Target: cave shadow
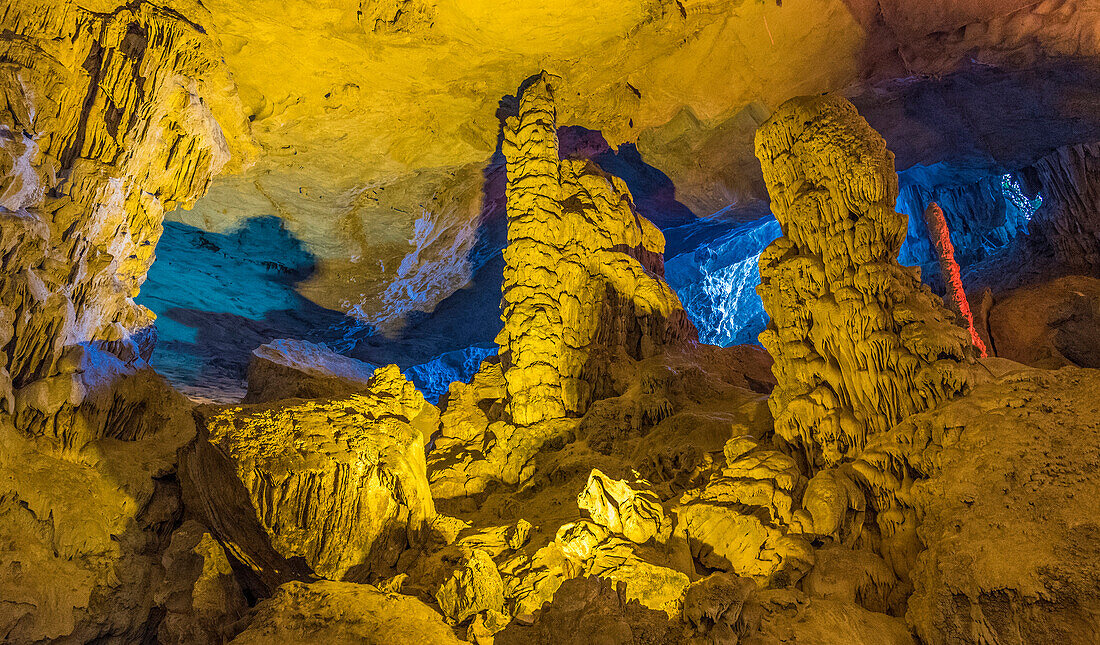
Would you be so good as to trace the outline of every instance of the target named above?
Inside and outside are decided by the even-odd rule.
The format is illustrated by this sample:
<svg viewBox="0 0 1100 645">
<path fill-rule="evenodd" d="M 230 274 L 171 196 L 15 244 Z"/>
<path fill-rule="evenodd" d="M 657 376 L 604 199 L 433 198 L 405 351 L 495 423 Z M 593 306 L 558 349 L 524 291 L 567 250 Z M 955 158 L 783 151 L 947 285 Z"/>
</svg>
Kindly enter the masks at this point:
<svg viewBox="0 0 1100 645">
<path fill-rule="evenodd" d="M 317 272 L 317 259 L 275 216 L 252 217 L 230 232 L 218 233 L 175 222 L 166 222 L 154 262 L 137 301 L 157 313 L 158 342 L 150 363 L 184 391 L 199 389 L 238 395 L 253 349 L 278 338 L 301 339 L 333 345 L 353 343 L 374 331 L 341 312 L 324 308 L 299 295 L 294 287 Z"/>
</svg>

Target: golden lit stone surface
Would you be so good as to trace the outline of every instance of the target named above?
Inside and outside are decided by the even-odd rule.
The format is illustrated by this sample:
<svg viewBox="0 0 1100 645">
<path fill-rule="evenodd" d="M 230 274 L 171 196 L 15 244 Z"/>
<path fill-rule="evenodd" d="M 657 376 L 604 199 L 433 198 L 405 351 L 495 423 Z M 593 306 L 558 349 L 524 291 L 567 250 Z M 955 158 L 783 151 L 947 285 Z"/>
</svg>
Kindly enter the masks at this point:
<svg viewBox="0 0 1100 645">
<path fill-rule="evenodd" d="M 1097 256 L 1098 171 L 1091 76 L 1098 71 L 1097 0 L 1006 0 L 562 1 L 402 0 L 249 2 L 13 0 L 0 9 L 0 547 L 0 641 L 15 643 L 217 643 L 742 644 L 999 645 L 1100 642 L 1100 550 L 1097 531 L 1100 372 L 1095 279 Z M 171 309 L 160 329 L 202 320 L 193 337 L 164 335 L 166 348 L 255 342 L 246 402 L 196 407 L 147 364 L 158 337 L 149 311 L 136 304 L 167 214 L 180 205 L 202 251 L 170 266 L 206 271 L 212 282 L 179 280 L 179 291 L 224 288 L 245 313 L 202 309 L 214 297 Z M 770 321 L 759 346 L 704 346 L 664 273 L 665 232 L 673 253 L 711 250 L 696 243 L 763 205 L 765 191 L 784 234 L 760 255 L 761 295 Z M 960 206 L 992 189 L 994 204 L 950 216 L 965 241 L 985 239 L 971 219 L 1012 216 L 1031 223 L 1009 246 L 949 275 L 962 311 L 961 277 L 985 290 L 976 324 L 1000 357 L 975 359 L 967 331 L 898 256 L 907 222 L 895 209 L 902 179 Z M 480 268 L 503 266 L 498 352 L 459 351 L 466 382 L 453 382 L 435 407 L 440 377 L 388 364 L 379 370 L 318 344 L 327 331 L 383 355 L 421 352 L 469 324 L 446 299 Z M 287 301 L 226 269 L 234 259 L 268 277 Z M 267 217 L 259 243 L 213 231 Z M 933 185 L 986 172 L 979 188 Z M 288 318 L 303 333 L 269 343 Z"/>
<path fill-rule="evenodd" d="M 801 446 L 812 466 L 833 464 L 857 456 L 872 435 L 886 431 L 904 417 L 966 390 L 966 373 L 959 364 L 972 359 L 972 348 L 966 335 L 954 324 L 954 318 L 909 269 L 896 262 L 905 229 L 905 217 L 893 211 L 898 191 L 892 156 L 882 139 L 842 97 L 797 98 L 783 105 L 757 133 L 757 149 L 776 216 L 785 233 L 760 255 L 762 284 L 757 289 L 772 320 L 760 339 L 776 361 L 774 369 L 779 385 L 770 398 L 778 435 Z"/>
<path fill-rule="evenodd" d="M 184 490 L 235 557 L 254 569 L 266 585 L 274 587 L 281 581 L 314 574 L 331 579 L 367 580 L 389 572 L 405 549 L 419 545 L 435 512 L 425 472 L 422 434 L 411 425 L 429 406 L 394 366 L 378 368 L 365 393 L 319 401 L 290 400 L 274 404 L 229 408 L 207 417 L 201 438 L 183 460 Z"/>
</svg>

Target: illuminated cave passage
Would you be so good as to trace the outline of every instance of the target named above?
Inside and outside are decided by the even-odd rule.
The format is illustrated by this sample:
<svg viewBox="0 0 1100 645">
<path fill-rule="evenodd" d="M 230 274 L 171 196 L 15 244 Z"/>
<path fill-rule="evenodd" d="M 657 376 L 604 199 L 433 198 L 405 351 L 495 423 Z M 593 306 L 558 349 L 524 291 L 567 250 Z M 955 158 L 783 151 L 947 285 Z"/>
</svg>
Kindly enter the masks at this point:
<svg viewBox="0 0 1100 645">
<path fill-rule="evenodd" d="M 1100 0 L 751 0 L 526 0 L 201 1 L 11 0 L 0 8 L 0 642 L 73 644 L 686 645 L 1031 645 L 1100 643 L 1100 194 Z"/>
</svg>

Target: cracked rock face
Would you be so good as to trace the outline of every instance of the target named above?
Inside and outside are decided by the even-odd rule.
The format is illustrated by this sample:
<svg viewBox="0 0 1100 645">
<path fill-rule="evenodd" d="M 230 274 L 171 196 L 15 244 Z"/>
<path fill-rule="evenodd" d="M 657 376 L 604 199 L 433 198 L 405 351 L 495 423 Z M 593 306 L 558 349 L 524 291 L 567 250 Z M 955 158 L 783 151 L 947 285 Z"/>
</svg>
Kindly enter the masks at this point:
<svg viewBox="0 0 1100 645">
<path fill-rule="evenodd" d="M 807 460 L 814 466 L 833 464 L 857 456 L 872 435 L 884 432 L 903 418 L 966 390 L 966 377 L 959 364 L 972 359 L 973 350 L 966 332 L 954 324 L 954 317 L 911 271 L 898 265 L 897 258 L 906 227 L 905 217 L 893 211 L 898 191 L 892 156 L 882 139 L 843 97 L 828 96 L 790 100 L 758 131 L 756 145 L 775 214 L 785 233 L 761 254 L 759 293 L 772 320 L 760 339 L 776 361 L 773 370 L 779 383 L 769 401 L 776 419 L 776 433 L 805 450 Z"/>
<path fill-rule="evenodd" d="M 207 417 L 201 439 L 183 456 L 182 477 L 187 498 L 238 561 L 254 570 L 263 584 L 272 589 L 283 581 L 317 575 L 331 579 L 368 580 L 388 573 L 405 549 L 421 544 L 435 511 L 425 472 L 423 433 L 416 428 L 419 416 L 433 409 L 393 365 L 376 371 L 365 393 L 318 401 L 291 400 L 274 404 L 227 408 Z"/>
<path fill-rule="evenodd" d="M 232 80 L 211 37 L 196 23 L 174 11 L 142 3 L 98 13 L 63 0 L 8 3 L 2 11 L 4 34 L 0 39 L 0 83 L 6 102 L 0 113 L 0 242 L 2 269 L 0 317 L 12 330 L 3 350 L 0 390 L 19 389 L 56 373 L 64 346 L 87 341 L 123 344 L 132 332 L 153 322 L 151 312 L 133 302 L 153 259 L 164 213 L 180 205 L 189 206 L 205 192 L 213 175 L 232 165 L 240 166 L 251 146 Z"/>
</svg>

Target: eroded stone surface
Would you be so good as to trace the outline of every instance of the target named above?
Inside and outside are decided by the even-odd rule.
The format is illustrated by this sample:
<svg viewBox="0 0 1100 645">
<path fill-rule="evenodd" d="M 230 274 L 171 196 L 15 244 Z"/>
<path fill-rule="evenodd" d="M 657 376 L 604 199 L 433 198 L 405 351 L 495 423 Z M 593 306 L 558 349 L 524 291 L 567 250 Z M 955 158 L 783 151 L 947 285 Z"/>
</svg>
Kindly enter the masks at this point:
<svg viewBox="0 0 1100 645">
<path fill-rule="evenodd" d="M 762 283 L 757 289 L 772 320 L 759 338 L 776 360 L 774 371 L 779 382 L 770 399 L 778 435 L 801 446 L 812 465 L 832 464 L 858 455 L 871 435 L 884 432 L 903 418 L 965 390 L 967 377 L 959 365 L 973 356 L 970 342 L 941 301 L 920 284 L 918 277 L 896 262 L 906 226 L 905 218 L 894 211 L 898 191 L 892 156 L 882 139 L 844 98 L 830 96 L 794 99 L 784 104 L 757 133 L 756 145 L 775 214 L 785 233 L 765 250 L 760 259 Z"/>
<path fill-rule="evenodd" d="M 1100 636 L 1098 584 L 1100 555 L 1095 522 L 1098 480 L 1094 466 L 1100 444 L 1100 384 L 1095 371 L 1069 367 L 1054 371 L 1020 369 L 979 387 L 964 398 L 910 418 L 875 440 L 855 466 L 875 495 L 878 524 L 884 539 L 883 554 L 895 570 L 911 579 L 914 589 L 905 617 L 925 643 L 975 643 L 991 639 L 1007 643 L 1054 642 L 1087 643 Z"/>
<path fill-rule="evenodd" d="M 559 161 L 553 78 L 543 72 L 522 91 L 518 117 L 511 118 L 505 126 L 502 150 L 508 161 L 508 245 L 506 249 L 502 309 L 503 329 L 497 339 L 505 356 L 509 414 L 516 425 L 527 426 L 540 421 L 584 413 L 598 390 L 602 374 L 598 352 L 623 350 L 638 359 L 653 355 L 661 346 L 697 337 L 675 293 L 662 280 L 664 239 L 657 227 L 637 214 L 625 184 L 583 160 Z"/>
<path fill-rule="evenodd" d="M 15 343 L 5 344 L 0 372 L 0 394 L 57 374 L 65 346 L 93 340 L 123 346 L 132 332 L 153 323 L 151 311 L 133 302 L 152 262 L 165 211 L 190 205 L 205 192 L 213 175 L 234 163 L 239 168 L 252 149 L 233 81 L 212 38 L 197 21 L 207 17 L 201 10 L 190 18 L 150 4 L 86 7 L 62 0 L 37 0 L 7 4 L 0 14 L 4 28 L 0 41 L 0 81 L 5 107 L 0 113 L 0 242 L 2 270 L 0 317 Z"/>
<path fill-rule="evenodd" d="M 411 597 L 384 592 L 371 585 L 329 581 L 318 581 L 313 583 L 291 582 L 279 588 L 272 597 L 256 606 L 249 628 L 230 642 L 236 645 L 267 645 L 273 643 L 300 645 L 331 643 L 335 645 L 458 645 L 462 643 L 443 622 L 440 616 L 423 603 Z"/>
<path fill-rule="evenodd" d="M 435 512 L 425 472 L 423 433 L 417 429 L 418 420 L 434 410 L 394 366 L 377 369 L 365 393 L 342 398 L 227 408 L 209 415 L 196 446 L 183 455 L 181 467 L 186 497 L 237 559 L 254 570 L 271 589 L 284 580 L 315 575 L 332 579 L 353 578 L 361 581 L 388 574 L 403 551 L 420 543 Z"/>
</svg>

